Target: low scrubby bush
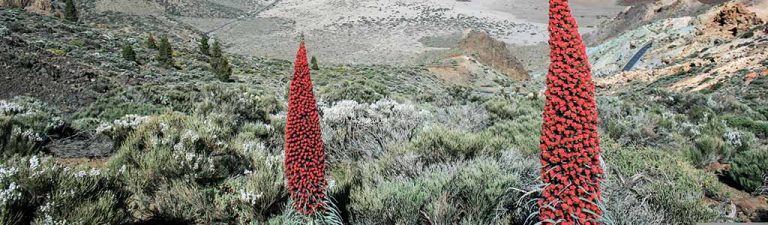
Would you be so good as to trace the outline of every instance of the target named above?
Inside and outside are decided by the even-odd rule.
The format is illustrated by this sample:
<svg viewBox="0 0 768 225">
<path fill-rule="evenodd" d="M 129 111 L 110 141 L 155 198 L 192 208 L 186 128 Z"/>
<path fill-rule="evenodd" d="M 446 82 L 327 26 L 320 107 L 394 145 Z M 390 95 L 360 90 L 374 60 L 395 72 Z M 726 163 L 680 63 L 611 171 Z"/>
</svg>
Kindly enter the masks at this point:
<svg viewBox="0 0 768 225">
<path fill-rule="evenodd" d="M 201 186 L 223 182 L 229 175 L 243 172 L 249 163 L 244 156 L 240 155 L 227 144 L 227 130 L 235 129 L 228 123 L 217 122 L 220 118 L 210 116 L 204 119 L 177 114 L 167 114 L 151 118 L 139 126 L 124 142 L 116 154 L 108 163 L 109 169 L 126 172 L 118 174 L 128 194 L 126 202 L 133 218 L 148 219 L 156 217 L 187 221 L 195 213 L 202 213 L 206 221 L 214 216 L 209 214 L 208 204 L 214 199 L 210 196 L 198 196 L 191 199 L 175 199 L 188 192 L 196 192 Z M 157 204 L 176 204 L 172 201 L 181 201 L 177 204 L 189 204 L 182 207 L 168 205 L 167 211 L 157 209 Z M 178 195 L 163 194 L 167 191 L 180 191 Z M 186 207 L 198 207 L 179 211 Z"/>
<path fill-rule="evenodd" d="M 31 98 L 19 97 L 10 101 L 0 100 L 0 156 L 7 157 L 17 154 L 24 155 L 28 155 L 35 154 L 42 151 L 44 146 L 49 140 L 49 135 L 59 135 L 69 126 L 61 118 L 57 116 L 59 113 L 47 105 Z"/>
<path fill-rule="evenodd" d="M 319 96 L 321 99 L 332 102 L 344 100 L 353 100 L 359 102 L 372 103 L 387 97 L 389 96 L 389 92 L 387 88 L 376 80 L 363 77 L 355 77 L 349 80 L 341 81 L 335 84 L 326 86 L 320 89 Z"/>
<path fill-rule="evenodd" d="M 393 145 L 404 143 L 414 138 L 419 128 L 429 121 L 429 112 L 419 109 L 416 105 L 396 102 L 392 100 L 381 100 L 371 104 L 362 103 L 346 100 L 335 103 L 332 107 L 321 107 L 323 136 L 329 152 L 329 159 L 333 162 L 343 159 L 368 159 L 378 157 L 386 151 L 392 149 Z"/>
<path fill-rule="evenodd" d="M 504 120 L 496 123 L 487 129 L 484 133 L 494 134 L 503 139 L 506 145 L 515 147 L 525 154 L 534 154 L 539 152 L 540 140 L 538 136 L 540 132 L 537 130 L 541 128 L 541 117 L 538 115 L 526 115 L 513 120 Z"/>
<path fill-rule="evenodd" d="M 171 109 L 155 104 L 129 101 L 119 98 L 101 98 L 87 106 L 80 109 L 74 114 L 73 118 L 96 118 L 108 121 L 116 120 L 128 115 L 138 115 L 143 116 L 160 114 Z"/>
<path fill-rule="evenodd" d="M 484 157 L 461 162 L 434 164 L 423 168 L 409 176 L 370 177 L 372 180 L 363 180 L 361 185 L 352 189 L 349 208 L 353 216 L 351 221 L 355 224 L 496 224 L 523 223 L 531 212 L 530 208 L 524 206 L 527 201 L 518 201 L 524 193 L 515 190 L 525 189 L 536 183 L 537 161 L 532 157 L 525 157 L 512 150 L 505 151 L 499 158 Z M 388 174 L 389 166 L 384 166 L 384 171 L 371 172 L 379 174 Z M 369 173 L 368 168 L 363 168 L 365 173 Z"/>
<path fill-rule="evenodd" d="M 768 173 L 768 149 L 764 148 L 757 148 L 736 153 L 731 162 L 731 169 L 729 172 L 729 176 L 741 186 L 745 190 L 749 192 L 756 192 L 764 183 L 763 175 Z"/>
<path fill-rule="evenodd" d="M 764 138 L 768 137 L 768 122 L 764 121 L 756 121 L 752 119 L 747 117 L 733 116 L 727 116 L 724 118 L 726 122 L 727 120 L 728 125 L 735 127 L 746 129 L 750 131 L 759 137 Z"/>
<path fill-rule="evenodd" d="M 502 138 L 489 132 L 475 133 L 470 133 L 463 131 L 451 130 L 441 127 L 428 127 L 421 130 L 410 143 L 410 147 L 421 157 L 421 161 L 427 163 L 449 162 L 467 160 L 482 155 L 497 155 L 506 144 Z"/>
<path fill-rule="evenodd" d="M 693 165 L 699 168 L 703 168 L 710 165 L 714 163 L 722 162 L 722 159 L 726 153 L 725 144 L 721 137 L 713 137 L 708 135 L 704 135 L 694 140 L 694 147 L 689 150 L 688 158 L 692 161 Z"/>
<path fill-rule="evenodd" d="M 0 224 L 76 224 L 80 225 L 93 224 L 118 224 L 127 222 L 127 214 L 121 206 L 124 196 L 119 188 L 114 175 L 111 171 L 93 167 L 79 166 L 74 168 L 57 165 L 50 157 L 41 157 L 35 156 L 15 157 L 8 158 L 0 164 Z"/>
<path fill-rule="evenodd" d="M 39 208 L 38 215 L 35 219 L 36 223 L 41 224 L 54 223 L 77 224 L 85 225 L 90 224 L 114 224 L 125 223 L 128 218 L 124 208 L 120 207 L 124 199 L 124 193 L 120 191 L 113 172 L 97 168 L 80 167 L 71 169 L 64 168 L 58 176 L 58 181 L 53 186 L 53 190 L 46 202 Z"/>
<path fill-rule="evenodd" d="M 708 174 L 691 166 L 684 161 L 680 161 L 676 156 L 670 153 L 652 149 L 623 149 L 614 144 L 605 148 L 605 161 L 608 167 L 615 173 L 628 177 L 640 174 L 646 182 L 633 188 L 643 199 L 647 199 L 647 203 L 656 211 L 662 212 L 667 224 L 688 224 L 698 222 L 714 221 L 718 217 L 719 213 L 709 207 L 703 197 L 721 198 L 725 195 L 722 184 L 715 177 Z"/>
<path fill-rule="evenodd" d="M 514 120 L 520 117 L 524 117 L 534 115 L 541 115 L 541 111 L 543 108 L 543 101 L 536 99 L 532 99 L 517 97 L 511 100 L 496 97 L 490 99 L 484 103 L 485 109 L 491 114 L 491 119 L 495 121 L 504 120 Z"/>
<path fill-rule="evenodd" d="M 224 215 L 231 216 L 230 220 L 235 221 L 239 224 L 249 224 L 266 221 L 280 211 L 287 199 L 287 192 L 283 184 L 282 168 L 279 161 L 263 161 L 271 164 L 267 167 L 256 167 L 255 170 L 245 170 L 242 176 L 238 176 L 227 180 L 220 190 L 226 190 L 216 195 L 215 203 L 219 211 L 226 212 Z"/>
<path fill-rule="evenodd" d="M 284 109 L 283 103 L 280 103 L 277 98 L 272 95 L 264 94 L 262 91 L 247 87 L 246 85 L 239 85 L 234 87 L 217 84 L 202 86 L 202 90 L 198 102 L 192 111 L 196 114 L 202 116 L 212 113 L 218 113 L 235 116 L 238 123 L 248 121 L 266 121 L 269 115 L 274 114 Z"/>
<path fill-rule="evenodd" d="M 665 214 L 660 208 L 651 204 L 645 196 L 637 193 L 636 189 L 648 182 L 642 173 L 638 174 L 630 174 L 622 175 L 621 179 L 615 175 L 609 175 L 606 180 L 602 185 L 604 189 L 603 195 L 604 201 L 601 207 L 604 209 L 604 214 L 601 220 L 604 224 L 617 225 L 651 225 L 666 224 Z"/>
</svg>

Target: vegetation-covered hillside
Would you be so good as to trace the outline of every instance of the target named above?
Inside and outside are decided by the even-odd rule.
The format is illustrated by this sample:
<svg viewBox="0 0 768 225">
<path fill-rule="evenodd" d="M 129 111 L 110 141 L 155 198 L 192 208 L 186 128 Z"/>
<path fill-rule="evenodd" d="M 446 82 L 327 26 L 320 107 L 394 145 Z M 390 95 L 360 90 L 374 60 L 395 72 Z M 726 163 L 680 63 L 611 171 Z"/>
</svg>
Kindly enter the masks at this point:
<svg viewBox="0 0 768 225">
<path fill-rule="evenodd" d="M 290 61 L 225 54 L 233 70 L 229 79 L 221 79 L 211 67 L 212 57 L 198 51 L 200 33 L 170 17 L 142 17 L 110 12 L 92 13 L 83 8 L 79 22 L 68 22 L 59 18 L 28 13 L 18 9 L 0 8 L 0 179 L 0 224 L 287 224 L 290 208 L 283 167 L 288 85 L 294 70 Z M 327 158 L 328 192 L 345 224 L 537 224 L 537 199 L 541 198 L 539 147 L 544 102 L 542 77 L 520 82 L 501 75 L 479 88 L 446 81 L 423 66 L 323 64 L 323 58 L 317 58 L 319 69 L 311 71 Z M 713 88 L 696 91 L 679 91 L 643 82 L 629 83 L 624 91 L 598 88 L 597 102 L 604 174 L 601 223 L 610 224 L 693 224 L 697 222 L 727 222 L 768 221 L 768 176 L 768 73 L 768 61 L 761 61 L 753 71 L 740 71 Z M 161 51 L 146 44 L 150 34 L 159 41 L 166 35 L 172 48 L 173 63 L 162 63 Z M 135 61 L 122 57 L 126 45 L 134 51 Z M 759 74 L 745 81 L 745 76 L 755 71 Z M 298 38 L 276 42 L 299 43 Z"/>
</svg>

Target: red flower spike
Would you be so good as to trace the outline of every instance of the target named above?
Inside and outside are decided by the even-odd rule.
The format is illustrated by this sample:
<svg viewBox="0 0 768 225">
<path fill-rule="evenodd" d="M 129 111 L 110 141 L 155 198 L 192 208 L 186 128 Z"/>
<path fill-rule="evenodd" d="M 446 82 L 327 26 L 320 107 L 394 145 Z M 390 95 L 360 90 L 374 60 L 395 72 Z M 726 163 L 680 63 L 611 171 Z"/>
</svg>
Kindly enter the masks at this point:
<svg viewBox="0 0 768 225">
<path fill-rule="evenodd" d="M 294 75 L 290 85 L 288 110 L 285 131 L 285 176 L 287 180 L 288 191 L 293 202 L 293 207 L 300 213 L 307 215 L 313 214 L 324 207 L 325 191 L 327 184 L 325 177 L 325 153 L 319 121 L 319 117 L 308 65 L 306 49 L 302 39 L 296 58 Z"/>
<path fill-rule="evenodd" d="M 599 161 L 599 143 L 595 89 L 585 47 L 578 31 L 578 27 L 571 13 L 567 0 L 550 0 L 550 17 L 548 29 L 550 33 L 551 62 L 547 76 L 547 87 L 540 146 L 541 150 L 542 180 L 549 183 L 543 191 L 544 200 L 540 202 L 540 221 L 561 221 L 560 224 L 592 224 L 602 213 L 593 201 L 602 199 L 599 185 L 603 174 Z M 596 213 L 584 213 L 585 208 Z M 542 207 L 546 205 L 554 207 L 554 214 L 553 209 Z M 589 198 L 590 202 L 580 200 Z"/>
</svg>

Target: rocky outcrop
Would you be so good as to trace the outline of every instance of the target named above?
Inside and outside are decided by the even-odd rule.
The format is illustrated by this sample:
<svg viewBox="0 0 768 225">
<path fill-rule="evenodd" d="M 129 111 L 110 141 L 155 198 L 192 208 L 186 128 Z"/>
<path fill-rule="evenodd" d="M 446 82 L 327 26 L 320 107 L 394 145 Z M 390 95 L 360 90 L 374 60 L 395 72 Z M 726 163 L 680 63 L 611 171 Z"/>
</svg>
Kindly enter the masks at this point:
<svg viewBox="0 0 768 225">
<path fill-rule="evenodd" d="M 0 0 L 0 7 L 7 7 L 22 8 L 30 12 L 46 15 L 51 15 L 55 14 L 59 11 L 56 6 L 51 0 Z"/>
<path fill-rule="evenodd" d="M 727 87 L 734 84 L 749 85 L 762 74 L 768 74 L 765 67 L 768 63 L 768 39 L 763 38 L 768 34 L 768 27 L 754 10 L 758 5 L 750 4 L 748 0 L 735 0 L 728 3 L 719 5 L 697 15 L 659 20 L 626 32 L 601 44 L 589 49 L 597 86 L 606 92 L 620 91 L 634 83 L 644 83 L 653 88 L 663 88 L 672 91 L 684 91 L 688 92 L 709 91 Z M 631 71 L 621 72 L 620 68 L 630 59 L 631 54 L 646 43 L 653 43 L 653 48 L 640 59 L 638 65 Z M 734 83 L 733 80 L 742 80 Z"/>
<path fill-rule="evenodd" d="M 756 13 L 751 11 L 743 4 L 728 4 L 713 17 L 711 27 L 720 32 L 735 36 L 748 32 L 752 27 L 763 24 L 763 21 L 758 17 Z"/>
<path fill-rule="evenodd" d="M 613 19 L 608 21 L 600 26 L 595 32 L 584 35 L 585 42 L 590 46 L 594 46 L 600 44 L 621 34 L 636 28 L 664 19 L 675 18 L 698 15 L 715 6 L 717 2 L 722 2 L 722 0 L 708 0 L 704 1 L 696 0 L 663 0 L 647 1 L 623 1 L 632 5 L 620 13 Z"/>
<path fill-rule="evenodd" d="M 459 48 L 468 55 L 476 59 L 481 63 L 493 68 L 515 80 L 527 80 L 530 76 L 518 59 L 508 50 L 505 43 L 494 39 L 485 32 L 470 30 L 465 34 L 463 39 L 459 42 Z"/>
</svg>

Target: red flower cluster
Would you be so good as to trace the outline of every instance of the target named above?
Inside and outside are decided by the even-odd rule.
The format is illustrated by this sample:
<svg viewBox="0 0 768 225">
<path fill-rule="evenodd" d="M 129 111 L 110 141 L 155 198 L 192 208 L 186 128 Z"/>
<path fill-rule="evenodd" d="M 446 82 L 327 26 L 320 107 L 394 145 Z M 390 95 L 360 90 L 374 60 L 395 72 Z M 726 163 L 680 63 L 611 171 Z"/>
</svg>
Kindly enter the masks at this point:
<svg viewBox="0 0 768 225">
<path fill-rule="evenodd" d="M 575 20 L 572 16 L 567 0 L 550 0 L 549 22 L 551 61 L 547 78 L 546 104 L 543 115 L 543 124 L 541 136 L 541 149 L 542 179 L 547 185 L 543 191 L 543 199 L 539 200 L 540 212 L 539 217 L 543 224 L 599 224 L 597 219 L 602 213 L 596 203 L 601 201 L 600 182 L 603 175 L 599 156 L 600 152 L 598 130 L 598 121 L 595 97 L 595 89 L 587 54 Z"/>
<path fill-rule="evenodd" d="M 296 58 L 294 76 L 290 85 L 288 111 L 285 132 L 285 175 L 287 179 L 288 190 L 293 201 L 293 207 L 299 212 L 306 215 L 311 215 L 324 207 L 325 190 L 327 185 L 325 178 L 325 161 L 324 144 L 322 139 L 316 102 L 313 92 L 313 86 L 311 81 L 309 67 L 307 61 L 307 55 L 303 40 L 302 39 Z"/>
</svg>

